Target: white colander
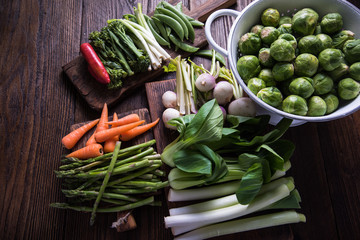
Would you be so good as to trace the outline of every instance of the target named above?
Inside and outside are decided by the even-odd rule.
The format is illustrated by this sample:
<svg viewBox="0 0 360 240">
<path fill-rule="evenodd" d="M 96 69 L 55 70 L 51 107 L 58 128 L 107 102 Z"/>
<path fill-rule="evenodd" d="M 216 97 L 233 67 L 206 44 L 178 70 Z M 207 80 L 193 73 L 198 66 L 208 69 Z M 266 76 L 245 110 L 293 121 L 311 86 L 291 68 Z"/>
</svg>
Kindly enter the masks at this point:
<svg viewBox="0 0 360 240">
<path fill-rule="evenodd" d="M 267 114 L 271 115 L 270 123 L 275 124 L 283 117 L 293 119 L 293 126 L 299 125 L 308 122 L 323 122 L 341 118 L 353 113 L 360 108 L 360 96 L 353 100 L 339 106 L 337 110 L 331 114 L 319 117 L 315 117 L 301 116 L 287 113 L 271 106 L 261 100 L 249 90 L 244 82 L 238 73 L 236 66 L 238 58 L 237 53 L 238 42 L 241 36 L 250 30 L 251 27 L 258 23 L 262 12 L 267 8 L 277 8 L 281 14 L 290 16 L 295 12 L 303 8 L 308 7 L 313 9 L 318 12 L 320 18 L 326 14 L 332 12 L 338 12 L 343 16 L 344 28 L 350 30 L 355 33 L 355 38 L 360 38 L 360 10 L 350 3 L 344 0 L 256 0 L 250 4 L 240 12 L 230 9 L 225 9 L 219 10 L 211 14 L 207 20 L 205 26 L 205 31 L 206 37 L 210 45 L 218 52 L 228 58 L 230 67 L 233 72 L 235 77 L 241 86 L 248 95 L 252 99 L 257 103 L 257 114 Z M 231 16 L 236 17 L 230 30 L 227 43 L 227 49 L 220 47 L 214 40 L 211 34 L 211 25 L 214 20 L 221 16 Z"/>
</svg>

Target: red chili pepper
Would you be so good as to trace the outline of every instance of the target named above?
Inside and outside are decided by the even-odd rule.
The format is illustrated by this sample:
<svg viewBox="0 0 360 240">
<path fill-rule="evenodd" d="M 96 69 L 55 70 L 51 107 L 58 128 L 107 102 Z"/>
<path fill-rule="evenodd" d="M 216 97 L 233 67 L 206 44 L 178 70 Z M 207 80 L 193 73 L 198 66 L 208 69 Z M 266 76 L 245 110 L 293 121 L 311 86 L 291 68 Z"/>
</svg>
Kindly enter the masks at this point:
<svg viewBox="0 0 360 240">
<path fill-rule="evenodd" d="M 84 43 L 80 45 L 80 50 L 83 56 L 88 64 L 88 68 L 91 75 L 99 82 L 103 84 L 109 84 L 110 82 L 110 78 L 103 64 L 97 55 L 92 46 L 88 43 Z"/>
</svg>

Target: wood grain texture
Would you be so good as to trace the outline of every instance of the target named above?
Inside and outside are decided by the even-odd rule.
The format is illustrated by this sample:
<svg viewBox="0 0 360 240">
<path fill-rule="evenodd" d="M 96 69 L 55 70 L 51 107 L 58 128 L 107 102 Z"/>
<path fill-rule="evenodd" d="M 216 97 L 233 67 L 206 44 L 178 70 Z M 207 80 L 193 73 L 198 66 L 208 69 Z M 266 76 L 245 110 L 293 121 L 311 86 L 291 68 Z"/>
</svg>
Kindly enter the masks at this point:
<svg viewBox="0 0 360 240">
<path fill-rule="evenodd" d="M 52 171 L 59 168 L 61 155 L 67 153 L 59 141 L 73 124 L 97 118 L 100 113 L 90 107 L 66 76 L 61 68 L 79 55 L 79 44 L 87 40 L 88 33 L 102 27 L 107 19 L 131 12 L 136 2 L 132 0 L 108 1 L 97 1 L 93 0 L 79 1 L 74 0 L 54 1 L 15 0 L 2 2 L 0 9 L 0 77 L 0 102 L 2 107 L 0 117 L 0 218 L 0 239 L 145 239 L 173 239 L 170 231 L 164 228 L 163 217 L 168 215 L 165 195 L 158 196 L 165 204 L 160 208 L 145 207 L 141 212 L 133 212 L 138 228 L 121 234 L 110 227 L 115 215 L 98 215 L 96 226 L 90 227 L 88 215 L 80 212 L 56 210 L 49 207 L 50 202 L 65 200 L 61 192 L 61 181 L 55 177 Z M 290 129 L 286 137 L 296 143 L 296 151 L 292 159 L 291 175 L 295 177 L 295 183 L 302 196 L 302 212 L 306 213 L 307 223 L 289 226 L 295 239 L 339 239 L 343 240 L 360 239 L 360 181 L 359 177 L 360 139 L 360 111 L 342 119 L 326 123 L 312 123 Z M 123 113 L 131 110 L 149 107 L 145 86 L 141 86 L 109 108 L 109 112 Z M 215 28 L 213 36 L 220 46 L 226 47 L 227 38 L 233 18 L 220 18 L 213 23 Z M 241 239 L 285 239 L 283 228 L 274 228 L 268 236 L 264 236 L 262 231 L 258 231 L 240 234 Z M 146 12 L 150 12 L 159 1 L 141 1 Z M 236 4 L 230 8 L 241 10 L 252 0 L 237 0 Z M 175 78 L 172 74 L 163 74 L 156 79 L 163 80 Z M 209 64 L 206 60 L 196 57 L 192 60 Z M 350 2 L 360 7 L 360 0 L 350 0 Z M 190 1 L 184 0 L 184 5 L 191 9 Z M 198 0 L 201 5 L 207 0 Z"/>
<path fill-rule="evenodd" d="M 148 72 L 139 73 L 124 79 L 123 85 L 120 89 L 108 90 L 106 86 L 96 82 L 87 70 L 87 64 L 81 55 L 62 67 L 70 81 L 89 105 L 99 111 L 105 102 L 110 106 L 128 95 L 128 93 L 136 89 L 145 83 L 153 80 L 160 76 L 164 72 L 162 68 Z M 199 20 L 204 21 L 215 10 L 233 5 L 237 1 L 231 0 L 219 0 L 217 1 L 209 1 L 193 8 L 194 10 L 190 11 L 184 8 L 185 13 Z M 197 47 L 202 48 L 207 45 L 204 28 L 194 28 L 195 32 L 195 38 L 194 43 L 188 43 Z M 191 53 L 179 50 L 180 51 L 175 51 L 174 49 L 164 48 L 170 55 L 173 58 L 180 54 L 184 57 L 190 56 Z M 102 25 L 97 29 L 92 29 L 87 28 L 88 22 L 92 20 L 90 17 L 87 21 L 83 22 L 83 27 L 89 32 L 100 29 L 107 24 L 101 21 Z M 115 12 L 111 18 L 119 18 L 121 15 Z M 157 5 L 150 5 L 152 11 Z M 101 15 L 98 19 L 108 19 Z M 120 7 L 114 5 L 112 9 L 117 9 Z M 146 9 L 150 6 L 144 4 L 144 9 Z M 86 38 L 81 41 L 84 42 L 89 42 Z M 98 8 L 105 8 L 107 7 L 102 5 Z M 167 64 L 169 62 L 164 62 L 163 65 Z M 86 14 L 87 7 L 84 10 Z M 153 14 L 149 13 L 150 17 Z"/>
</svg>

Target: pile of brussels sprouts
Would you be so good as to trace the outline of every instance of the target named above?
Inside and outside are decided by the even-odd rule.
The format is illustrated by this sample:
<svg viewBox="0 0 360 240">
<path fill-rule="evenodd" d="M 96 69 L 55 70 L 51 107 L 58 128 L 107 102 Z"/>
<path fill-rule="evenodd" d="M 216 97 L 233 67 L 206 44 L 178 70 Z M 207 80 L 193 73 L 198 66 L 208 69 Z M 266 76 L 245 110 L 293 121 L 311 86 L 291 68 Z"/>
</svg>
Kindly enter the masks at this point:
<svg viewBox="0 0 360 240">
<path fill-rule="evenodd" d="M 278 10 L 273 8 L 268 8 L 261 14 L 261 23 L 252 27 L 250 31 L 242 35 L 238 43 L 239 58 L 237 62 L 237 69 L 241 77 L 253 93 L 267 104 L 289 113 L 304 116 L 322 116 L 334 112 L 341 103 L 354 99 L 358 96 L 360 89 L 360 45 L 360 39 L 354 39 L 354 33 L 349 30 L 344 30 L 342 16 L 338 13 L 329 13 L 321 18 L 313 9 L 305 8 L 298 11 L 292 16 L 281 16 Z"/>
</svg>

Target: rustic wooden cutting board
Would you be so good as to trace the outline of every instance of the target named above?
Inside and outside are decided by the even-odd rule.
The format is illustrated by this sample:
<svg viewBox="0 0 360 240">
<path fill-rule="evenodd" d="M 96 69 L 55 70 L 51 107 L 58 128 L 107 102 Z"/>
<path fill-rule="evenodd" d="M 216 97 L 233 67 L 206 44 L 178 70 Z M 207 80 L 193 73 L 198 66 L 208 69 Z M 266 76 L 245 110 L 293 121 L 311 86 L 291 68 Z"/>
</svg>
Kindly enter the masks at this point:
<svg viewBox="0 0 360 240">
<path fill-rule="evenodd" d="M 115 103 L 132 91 L 146 82 L 154 80 L 163 73 L 163 68 L 149 72 L 140 73 L 125 79 L 122 88 L 114 90 L 108 90 L 106 86 L 97 82 L 87 71 L 87 63 L 81 55 L 62 67 L 71 82 L 80 94 L 91 107 L 99 111 L 101 110 L 104 103 L 107 103 L 109 106 Z M 209 0 L 204 4 L 197 6 L 194 0 L 190 6 L 191 10 L 190 11 L 184 7 L 183 11 L 190 16 L 200 21 L 204 22 L 211 13 L 219 9 L 229 7 L 236 3 L 236 0 Z M 193 45 L 197 47 L 201 48 L 207 45 L 204 28 L 194 28 L 196 37 Z M 180 51 L 175 52 L 174 50 L 166 48 L 165 49 L 174 59 L 177 55 L 181 55 L 184 57 L 190 56 L 191 53 Z M 179 0 L 169 1 L 174 4 Z"/>
<path fill-rule="evenodd" d="M 177 131 L 166 129 L 161 118 L 162 114 L 165 109 L 162 103 L 162 94 L 166 91 L 170 90 L 174 91 L 176 84 L 176 79 L 171 79 L 169 80 L 151 82 L 145 83 L 146 90 L 150 113 L 152 119 L 160 118 L 161 119 L 158 125 L 154 129 L 154 136 L 156 140 L 157 144 L 157 151 L 161 153 L 167 144 L 171 143 L 178 135 Z M 241 233 L 223 236 L 221 238 L 222 240 L 231 239 L 240 239 L 240 237 L 244 239 L 272 239 L 283 240 L 294 239 L 292 231 L 289 225 L 285 225 L 276 227 L 268 228 Z M 185 202 L 167 202 L 168 208 L 178 207 L 190 204 L 189 202 L 183 203 Z M 168 167 L 163 167 L 167 172 L 171 169 Z M 165 194 L 168 194 L 168 189 L 166 189 Z"/>
<path fill-rule="evenodd" d="M 117 213 L 117 219 L 124 218 L 125 222 L 117 227 L 117 232 L 122 232 L 134 229 L 137 227 L 136 221 L 134 217 L 131 213 L 131 211 L 125 211 Z M 130 141 L 126 142 L 122 142 L 122 148 L 129 146 L 138 144 L 154 139 L 154 135 L 153 135 L 152 131 L 147 131 L 147 132 L 137 137 Z M 140 119 L 145 120 L 146 123 L 152 122 L 150 116 L 148 109 L 142 108 L 143 109 L 138 109 L 131 111 L 117 114 L 119 118 L 123 117 L 132 113 L 135 113 L 139 115 Z M 96 127 L 93 128 L 83 136 L 74 148 L 74 150 L 85 146 L 87 140 L 94 132 Z M 75 124 L 70 127 L 70 132 L 80 127 L 89 122 L 84 122 Z M 109 113 L 109 121 L 113 120 L 113 113 Z M 114 223 L 116 220 L 114 218 Z"/>
</svg>

